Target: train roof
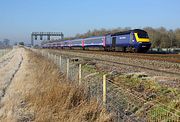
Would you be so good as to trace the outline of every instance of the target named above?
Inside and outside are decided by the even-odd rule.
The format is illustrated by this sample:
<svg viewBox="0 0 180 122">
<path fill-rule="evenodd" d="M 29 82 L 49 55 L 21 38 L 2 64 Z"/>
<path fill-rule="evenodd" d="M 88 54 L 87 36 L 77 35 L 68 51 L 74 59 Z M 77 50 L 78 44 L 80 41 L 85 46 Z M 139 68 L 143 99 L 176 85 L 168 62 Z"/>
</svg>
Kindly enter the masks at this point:
<svg viewBox="0 0 180 122">
<path fill-rule="evenodd" d="M 130 30 L 121 32 L 117 32 L 109 35 L 114 36 L 127 34 L 130 34 L 132 32 L 136 33 L 141 32 L 148 33 L 146 31 L 139 29 L 133 29 L 135 30 Z"/>
</svg>

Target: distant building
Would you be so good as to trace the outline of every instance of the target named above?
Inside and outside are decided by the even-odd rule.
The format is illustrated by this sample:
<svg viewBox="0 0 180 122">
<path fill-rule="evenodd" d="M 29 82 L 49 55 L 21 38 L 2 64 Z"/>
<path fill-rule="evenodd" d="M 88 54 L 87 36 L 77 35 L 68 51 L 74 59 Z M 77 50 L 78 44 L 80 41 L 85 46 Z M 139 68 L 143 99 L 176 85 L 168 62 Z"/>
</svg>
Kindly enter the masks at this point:
<svg viewBox="0 0 180 122">
<path fill-rule="evenodd" d="M 5 39 L 2 41 L 0 41 L 0 48 L 5 48 L 10 46 L 10 40 L 9 39 Z"/>
<path fill-rule="evenodd" d="M 10 40 L 9 39 L 5 39 L 3 40 L 4 46 L 9 46 L 10 44 Z"/>
</svg>

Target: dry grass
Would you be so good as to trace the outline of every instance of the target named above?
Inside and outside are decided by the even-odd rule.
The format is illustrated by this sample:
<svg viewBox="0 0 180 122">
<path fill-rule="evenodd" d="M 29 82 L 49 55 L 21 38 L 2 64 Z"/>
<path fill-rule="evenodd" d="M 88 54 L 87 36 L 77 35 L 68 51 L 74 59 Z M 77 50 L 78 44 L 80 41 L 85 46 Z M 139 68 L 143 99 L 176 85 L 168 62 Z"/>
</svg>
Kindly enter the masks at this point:
<svg viewBox="0 0 180 122">
<path fill-rule="evenodd" d="M 0 117 L 0 121 L 35 121 L 42 122 L 40 121 L 46 122 L 53 121 L 71 121 L 75 122 L 84 121 L 111 121 L 111 117 L 101 108 L 95 100 L 88 102 L 87 97 L 86 91 L 81 87 L 74 86 L 65 81 L 63 75 L 60 75 L 59 71 L 56 66 L 39 56 L 35 55 L 28 51 L 25 51 L 23 54 L 24 60 L 20 69 L 16 75 L 7 91 L 6 95 L 1 102 Z"/>
</svg>

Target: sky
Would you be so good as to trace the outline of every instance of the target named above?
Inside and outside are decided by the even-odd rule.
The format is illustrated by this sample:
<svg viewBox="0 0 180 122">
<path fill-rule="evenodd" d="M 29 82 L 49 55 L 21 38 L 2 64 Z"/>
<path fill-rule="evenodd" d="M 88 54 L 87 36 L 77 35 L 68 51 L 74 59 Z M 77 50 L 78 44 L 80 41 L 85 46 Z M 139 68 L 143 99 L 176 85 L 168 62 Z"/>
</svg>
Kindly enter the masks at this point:
<svg viewBox="0 0 180 122">
<path fill-rule="evenodd" d="M 141 28 L 149 26 L 152 27 L 157 28 L 162 26 L 168 29 L 175 29 L 180 27 L 180 0 L 0 0 L 0 40 L 7 38 L 14 42 L 23 41 L 30 43 L 30 36 L 31 32 L 41 32 L 39 31 L 48 32 L 64 32 L 65 37 L 74 36 L 78 33 L 84 33 L 89 30 L 105 28 L 106 29 L 111 29 L 121 27 Z"/>
</svg>

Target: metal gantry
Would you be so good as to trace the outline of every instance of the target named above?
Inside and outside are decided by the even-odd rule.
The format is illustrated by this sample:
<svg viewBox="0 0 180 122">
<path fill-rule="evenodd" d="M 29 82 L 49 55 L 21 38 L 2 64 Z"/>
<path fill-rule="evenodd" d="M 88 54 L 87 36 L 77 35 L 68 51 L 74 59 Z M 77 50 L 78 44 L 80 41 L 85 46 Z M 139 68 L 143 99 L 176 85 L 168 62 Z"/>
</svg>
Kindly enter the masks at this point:
<svg viewBox="0 0 180 122">
<path fill-rule="evenodd" d="M 34 46 L 34 40 L 37 40 L 38 36 L 40 37 L 40 40 L 43 40 L 43 37 L 46 36 L 48 41 L 49 39 L 50 41 L 52 35 L 53 36 L 59 37 L 57 36 L 61 37 L 62 40 L 64 36 L 65 35 L 61 32 L 32 32 L 31 37 L 31 45 Z"/>
</svg>

